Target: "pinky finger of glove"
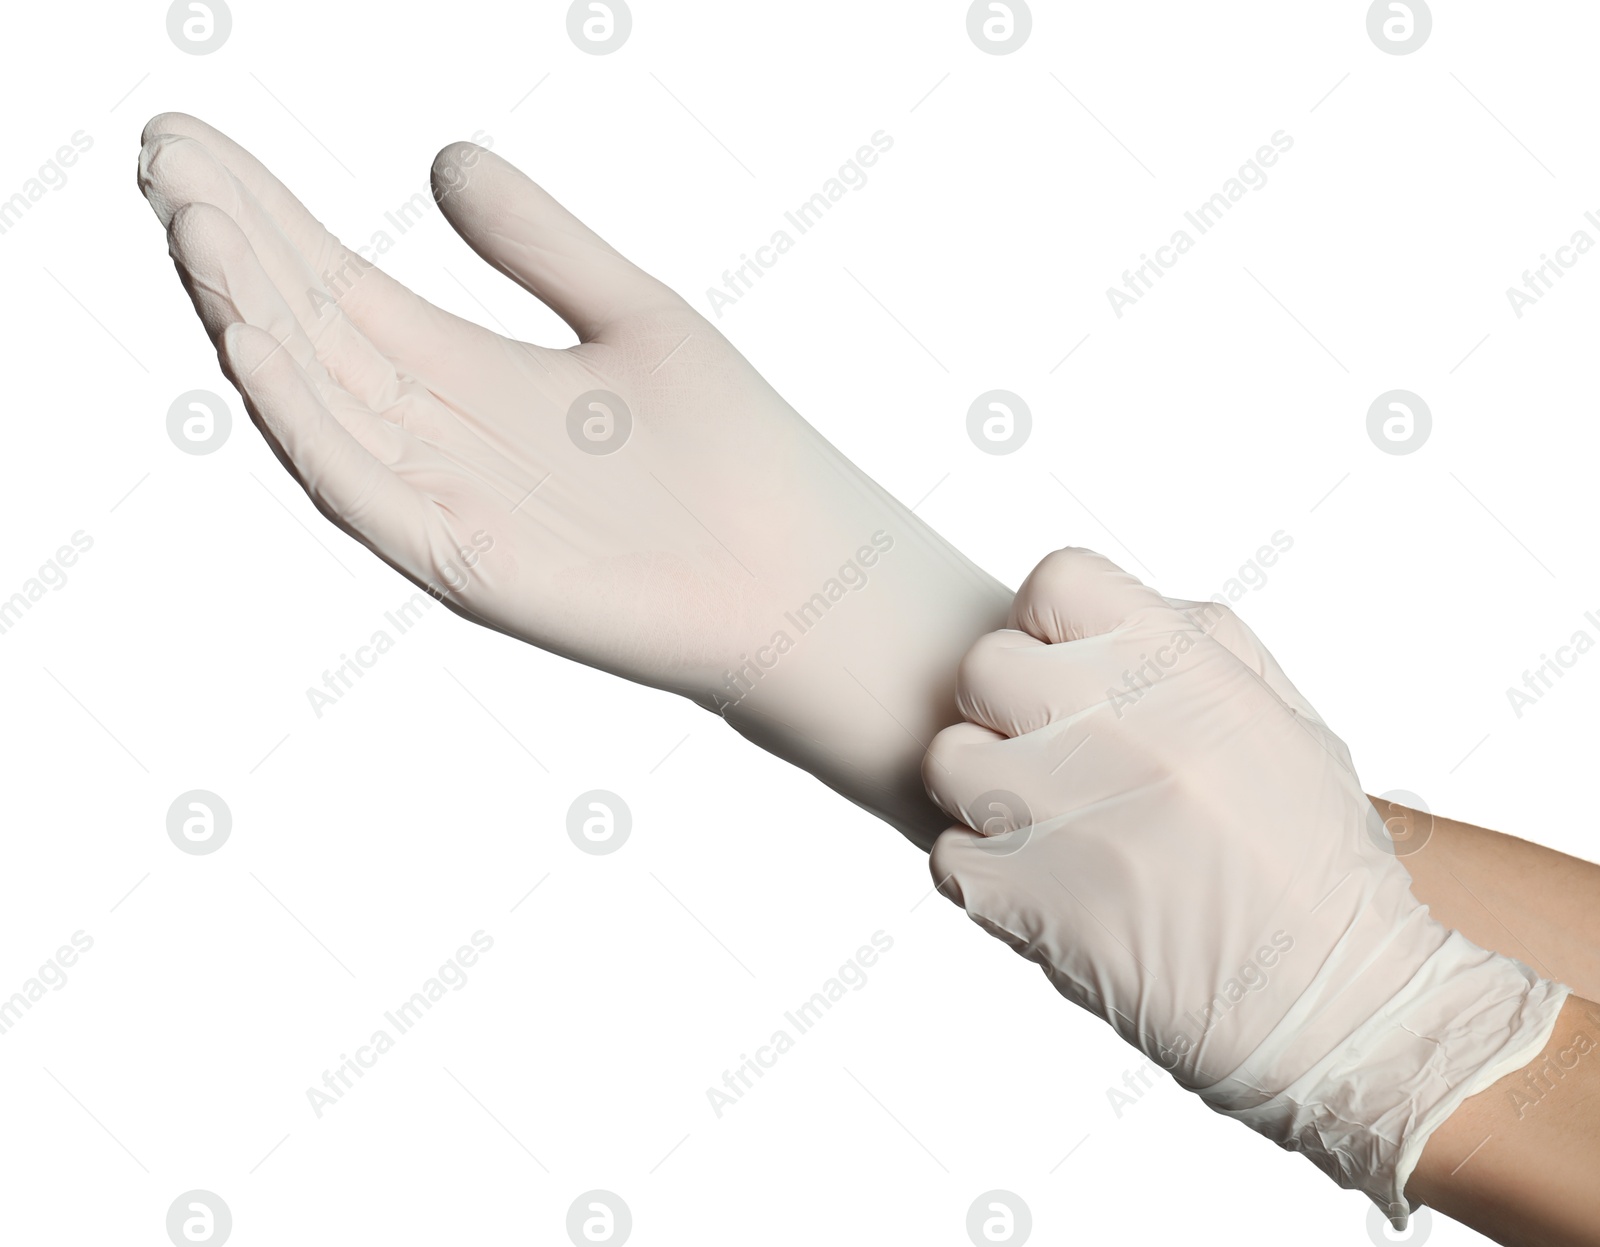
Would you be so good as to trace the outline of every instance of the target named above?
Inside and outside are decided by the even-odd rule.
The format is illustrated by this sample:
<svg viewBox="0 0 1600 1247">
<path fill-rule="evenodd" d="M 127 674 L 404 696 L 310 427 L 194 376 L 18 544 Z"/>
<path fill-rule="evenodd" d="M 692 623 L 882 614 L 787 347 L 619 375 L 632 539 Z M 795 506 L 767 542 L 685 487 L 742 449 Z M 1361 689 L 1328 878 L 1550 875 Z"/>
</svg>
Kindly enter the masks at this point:
<svg viewBox="0 0 1600 1247">
<path fill-rule="evenodd" d="M 301 367 L 269 332 L 237 321 L 224 329 L 220 341 L 221 363 L 281 459 L 324 515 L 416 580 L 429 580 L 429 537 L 438 525 L 434 505 L 383 463 L 330 413 Z"/>
</svg>

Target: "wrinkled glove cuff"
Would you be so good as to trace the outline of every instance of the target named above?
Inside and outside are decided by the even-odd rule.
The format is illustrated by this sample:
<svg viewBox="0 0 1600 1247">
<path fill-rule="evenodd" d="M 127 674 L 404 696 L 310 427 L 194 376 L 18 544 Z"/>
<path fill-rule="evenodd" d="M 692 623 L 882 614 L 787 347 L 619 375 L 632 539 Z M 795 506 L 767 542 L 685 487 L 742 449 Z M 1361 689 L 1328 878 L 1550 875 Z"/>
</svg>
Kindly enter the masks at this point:
<svg viewBox="0 0 1600 1247">
<path fill-rule="evenodd" d="M 1465 1100 L 1532 1061 L 1547 1044 L 1571 988 L 1541 977 L 1521 962 L 1481 949 L 1453 930 L 1400 993 L 1348 1035 L 1337 1047 L 1271 1099 L 1259 1103 L 1259 1082 L 1237 1075 L 1197 1092 L 1213 1110 L 1236 1119 L 1289 1150 L 1299 1151 L 1340 1185 L 1366 1193 L 1398 1229 L 1404 1229 L 1411 1209 L 1403 1192 L 1429 1138 Z M 1276 1034 L 1265 1041 L 1248 1066 L 1271 1065 Z"/>
</svg>

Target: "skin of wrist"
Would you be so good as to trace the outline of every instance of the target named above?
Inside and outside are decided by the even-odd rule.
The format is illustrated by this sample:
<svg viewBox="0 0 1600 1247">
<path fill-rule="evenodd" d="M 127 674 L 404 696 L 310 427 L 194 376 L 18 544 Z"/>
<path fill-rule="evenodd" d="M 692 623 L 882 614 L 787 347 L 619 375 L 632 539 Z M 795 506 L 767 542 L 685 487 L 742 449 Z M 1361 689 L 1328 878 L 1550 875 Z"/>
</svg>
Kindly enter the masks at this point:
<svg viewBox="0 0 1600 1247">
<path fill-rule="evenodd" d="M 1600 1000 L 1600 910 L 1591 899 L 1600 892 L 1600 866 L 1516 837 L 1375 798 L 1370 799 L 1411 878 L 1412 893 L 1427 906 L 1434 917 L 1482 947 L 1523 962 L 1543 976 L 1565 983 L 1584 999 Z"/>
<path fill-rule="evenodd" d="M 1592 1247 L 1600 1238 L 1600 1195 L 1593 1180 L 1600 1154 L 1600 1032 L 1600 1006 L 1576 995 L 1569 997 L 1543 1050 L 1532 1062 L 1465 1101 L 1431 1137 L 1407 1186 L 1407 1197 L 1463 1222 L 1503 1243 L 1529 1247 Z"/>
</svg>

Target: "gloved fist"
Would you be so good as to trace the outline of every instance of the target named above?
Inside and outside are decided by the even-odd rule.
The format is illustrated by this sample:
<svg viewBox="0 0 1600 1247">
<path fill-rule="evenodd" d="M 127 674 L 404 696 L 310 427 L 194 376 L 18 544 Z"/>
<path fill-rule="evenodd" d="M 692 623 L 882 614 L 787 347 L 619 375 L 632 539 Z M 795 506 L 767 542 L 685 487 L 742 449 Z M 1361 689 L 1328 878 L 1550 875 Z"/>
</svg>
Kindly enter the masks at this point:
<svg viewBox="0 0 1600 1247">
<path fill-rule="evenodd" d="M 1398 1220 L 1405 1218 L 1404 1185 L 1429 1135 L 1464 1099 L 1539 1051 L 1568 990 L 1443 928 L 1410 893 L 1408 872 L 1386 847 L 1346 751 L 1270 661 L 1250 662 L 1209 632 L 1203 608 L 1184 612 L 1097 554 L 1069 548 L 1046 557 L 1019 590 L 1007 629 L 980 638 L 960 665 L 957 698 L 965 721 L 939 733 L 924 760 L 923 777 L 936 804 L 963 823 L 938 837 L 929 863 L 936 883 L 980 925 L 1041 965 L 1062 995 L 1096 1014 L 1208 1104 L 1307 1156 L 1343 1185 L 1361 1188 Z"/>
</svg>

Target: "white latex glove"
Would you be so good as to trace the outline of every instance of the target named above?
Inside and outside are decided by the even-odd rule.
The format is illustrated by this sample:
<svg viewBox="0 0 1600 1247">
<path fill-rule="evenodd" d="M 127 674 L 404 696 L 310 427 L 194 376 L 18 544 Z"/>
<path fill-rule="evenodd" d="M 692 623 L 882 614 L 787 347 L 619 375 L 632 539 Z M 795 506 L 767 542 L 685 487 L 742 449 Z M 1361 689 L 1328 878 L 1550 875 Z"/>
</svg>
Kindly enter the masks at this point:
<svg viewBox="0 0 1600 1247">
<path fill-rule="evenodd" d="M 1342 1185 L 1363 1190 L 1401 1226 L 1408 1212 L 1403 1189 L 1431 1133 L 1468 1097 L 1534 1058 L 1546 1042 L 1568 990 L 1440 925 L 1410 893 L 1408 872 L 1389 850 L 1344 749 L 1273 668 L 1270 680 L 1133 577 L 1089 551 L 1063 550 L 1046 557 L 1018 592 L 1007 629 L 979 639 L 960 665 L 957 702 L 967 721 L 939 733 L 923 766 L 935 802 L 965 824 L 938 837 L 930 862 L 934 879 L 980 925 L 1041 966 L 1062 995 L 1102 1018 L 1210 1106 L 1309 1158 Z"/>
<path fill-rule="evenodd" d="M 927 847 L 945 822 L 925 798 L 917 769 L 927 741 L 948 721 L 955 664 L 974 637 L 1002 623 L 1011 596 L 855 467 L 787 404 L 717 330 L 672 291 L 633 265 L 499 156 L 466 142 L 447 146 L 433 164 L 434 195 L 449 222 L 478 254 L 558 312 L 581 341 L 565 350 L 512 341 L 428 304 L 342 246 L 261 164 L 228 138 L 195 118 L 169 112 L 146 126 L 139 182 L 168 233 L 170 253 L 229 374 L 276 453 L 326 515 L 403 573 L 475 620 L 570 658 L 695 700 L 771 751 L 803 767 Z M 630 422 L 597 390 L 621 397 Z"/>
</svg>

